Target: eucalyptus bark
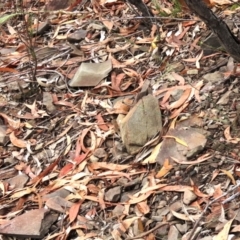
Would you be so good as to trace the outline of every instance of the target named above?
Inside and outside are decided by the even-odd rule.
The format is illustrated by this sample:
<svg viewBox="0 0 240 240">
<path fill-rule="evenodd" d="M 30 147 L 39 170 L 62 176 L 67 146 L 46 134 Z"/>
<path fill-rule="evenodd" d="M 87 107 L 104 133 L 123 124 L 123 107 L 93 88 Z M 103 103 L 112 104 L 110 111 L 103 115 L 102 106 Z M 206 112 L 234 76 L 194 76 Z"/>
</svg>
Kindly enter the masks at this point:
<svg viewBox="0 0 240 240">
<path fill-rule="evenodd" d="M 191 11 L 192 11 L 202 19 L 205 23 L 218 37 L 222 45 L 229 54 L 238 62 L 240 62 L 240 40 L 235 37 L 233 33 L 231 31 L 226 23 L 221 19 L 220 19 L 216 16 L 214 14 L 206 5 L 202 0 L 185 0 L 185 2 Z"/>
<path fill-rule="evenodd" d="M 133 5 L 141 12 L 143 13 L 141 14 L 145 17 L 153 17 L 153 14 L 152 13 L 148 8 L 145 3 L 141 0 L 126 0 Z"/>
</svg>

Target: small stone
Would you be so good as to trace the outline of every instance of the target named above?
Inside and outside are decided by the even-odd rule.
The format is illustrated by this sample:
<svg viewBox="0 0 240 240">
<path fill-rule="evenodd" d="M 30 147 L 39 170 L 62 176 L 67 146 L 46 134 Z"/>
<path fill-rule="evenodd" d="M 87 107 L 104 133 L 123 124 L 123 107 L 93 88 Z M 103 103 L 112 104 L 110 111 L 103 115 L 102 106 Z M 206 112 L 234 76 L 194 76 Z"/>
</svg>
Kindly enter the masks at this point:
<svg viewBox="0 0 240 240">
<path fill-rule="evenodd" d="M 209 73 L 203 76 L 203 79 L 207 81 L 208 82 L 219 83 L 224 80 L 224 76 L 223 73 L 219 72 L 220 71 L 216 71 L 212 73 Z"/>
<path fill-rule="evenodd" d="M 36 32 L 33 34 L 41 35 L 51 27 L 49 21 L 44 21 L 46 22 L 41 22 L 37 27 Z"/>
<path fill-rule="evenodd" d="M 79 30 L 75 32 L 70 34 L 69 36 L 68 34 L 67 40 L 71 43 L 77 43 L 84 39 L 86 37 L 87 31 L 85 30 Z"/>
<path fill-rule="evenodd" d="M 14 217 L 16 218 L 11 219 L 11 221 L 1 225 L 0 229 L 0 233 L 4 235 L 17 237 L 15 238 L 17 239 L 23 239 L 34 238 L 43 239 L 45 234 L 47 233 L 52 223 L 56 221 L 58 217 L 58 215 L 51 213 L 47 210 L 42 208 L 43 209 L 36 209 L 28 211 L 19 216 Z"/>
<path fill-rule="evenodd" d="M 6 135 L 6 130 L 7 130 L 5 126 L 0 126 L 0 146 L 2 146 L 7 142 L 9 138 L 7 134 Z"/>
<path fill-rule="evenodd" d="M 181 208 L 182 210 L 183 205 L 181 201 L 178 201 L 174 202 L 174 203 L 169 206 L 171 207 L 169 207 L 171 211 L 173 211 L 178 212 Z"/>
<path fill-rule="evenodd" d="M 91 155 L 89 160 L 91 161 L 89 162 L 95 163 L 93 162 L 98 162 L 99 160 L 99 158 L 93 155 Z"/>
<path fill-rule="evenodd" d="M 7 181 L 13 188 L 14 189 L 20 189 L 24 187 L 27 182 L 29 178 L 27 175 L 23 174 L 19 175 L 18 175 L 12 178 L 7 180 Z"/>
<path fill-rule="evenodd" d="M 182 234 L 186 233 L 188 229 L 188 225 L 186 223 L 184 224 L 176 224 L 176 226 L 179 232 Z"/>
<path fill-rule="evenodd" d="M 121 216 L 122 215 L 125 208 L 123 205 L 117 205 L 113 210 L 112 212 L 113 216 Z"/>
<path fill-rule="evenodd" d="M 119 186 L 112 188 L 106 191 L 105 196 L 105 201 L 112 202 L 118 202 L 121 196 L 121 187 Z"/>
<path fill-rule="evenodd" d="M 187 70 L 187 74 L 190 75 L 197 75 L 198 74 L 198 70 L 196 69 L 189 69 L 191 70 Z"/>
<path fill-rule="evenodd" d="M 121 196 L 120 202 L 126 202 L 130 200 L 130 196 L 134 195 L 138 190 L 135 190 L 131 191 L 123 192 L 123 194 Z"/>
<path fill-rule="evenodd" d="M 163 200 L 159 202 L 158 208 L 162 208 L 166 206 L 167 204 L 167 202 Z"/>
<path fill-rule="evenodd" d="M 174 220 L 175 218 L 175 216 L 170 212 L 169 212 L 166 217 L 167 221 L 169 222 Z"/>
<path fill-rule="evenodd" d="M 107 152 L 103 149 L 105 148 L 98 148 L 94 150 L 93 155 L 98 158 L 106 158 L 107 156 Z"/>
<path fill-rule="evenodd" d="M 68 211 L 69 209 L 73 204 L 72 202 L 68 201 L 61 197 L 57 196 L 50 198 L 46 201 L 46 206 L 51 209 L 60 213 L 66 213 L 67 209 Z"/>
<path fill-rule="evenodd" d="M 173 225 L 171 226 L 170 227 L 168 234 L 168 240 L 178 240 L 179 238 L 179 233 L 178 229 L 174 226 Z"/>
<path fill-rule="evenodd" d="M 52 198 L 56 196 L 63 198 L 66 198 L 70 193 L 69 191 L 63 188 L 61 188 L 52 193 L 48 194 L 44 196 L 43 195 L 43 200 L 48 200 L 46 199 Z"/>
<path fill-rule="evenodd" d="M 190 190 L 186 190 L 184 193 L 183 199 L 183 203 L 187 205 L 188 205 L 196 199 L 198 197 Z"/>
</svg>

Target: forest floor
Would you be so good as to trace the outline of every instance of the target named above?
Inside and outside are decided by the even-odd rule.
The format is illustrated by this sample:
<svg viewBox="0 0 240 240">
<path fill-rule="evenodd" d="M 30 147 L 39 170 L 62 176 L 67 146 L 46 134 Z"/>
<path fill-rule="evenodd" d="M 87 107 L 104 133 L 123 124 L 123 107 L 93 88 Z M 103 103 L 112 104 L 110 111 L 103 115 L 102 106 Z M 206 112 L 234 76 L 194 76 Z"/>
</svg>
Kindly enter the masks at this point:
<svg viewBox="0 0 240 240">
<path fill-rule="evenodd" d="M 0 227 L 1 239 L 104 239 L 142 239 L 146 240 L 161 239 L 175 240 L 212 239 L 240 239 L 240 180 L 240 68 L 224 50 L 206 25 L 193 14 L 167 1 L 145 2 L 154 14 L 154 18 L 143 18 L 135 7 L 122 1 L 113 0 L 87 1 L 53 1 L 47 5 L 42 1 L 28 0 L 17 6 L 9 2 L 1 3 L 0 70 Z M 215 14 L 226 21 L 233 33 L 240 37 L 240 3 L 218 0 L 211 6 Z M 133 114 L 143 109 L 141 117 Z M 152 103 L 157 103 L 157 108 L 152 108 Z M 124 130 L 123 120 L 128 127 Z M 156 117 L 159 125 L 153 123 Z M 150 137 L 148 131 L 153 131 Z"/>
</svg>

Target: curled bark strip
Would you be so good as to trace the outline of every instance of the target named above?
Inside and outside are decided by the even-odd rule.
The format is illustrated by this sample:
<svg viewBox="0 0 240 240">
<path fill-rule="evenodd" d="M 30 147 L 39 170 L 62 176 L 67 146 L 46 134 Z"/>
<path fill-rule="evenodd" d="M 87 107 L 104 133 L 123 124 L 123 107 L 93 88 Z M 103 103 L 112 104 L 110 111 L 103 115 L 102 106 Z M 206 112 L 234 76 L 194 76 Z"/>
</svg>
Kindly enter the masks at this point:
<svg viewBox="0 0 240 240">
<path fill-rule="evenodd" d="M 185 0 L 186 3 L 190 10 L 197 14 L 205 23 L 218 37 L 223 46 L 228 53 L 238 62 L 240 62 L 240 40 L 235 37 L 225 22 L 221 19 L 220 19 L 216 16 L 214 14 L 205 4 L 202 0 Z"/>
<path fill-rule="evenodd" d="M 144 17 L 153 17 L 153 14 L 152 13 L 148 8 L 145 3 L 141 0 L 128 0 L 128 2 L 132 4 L 141 12 L 142 12 L 142 13 Z"/>
</svg>

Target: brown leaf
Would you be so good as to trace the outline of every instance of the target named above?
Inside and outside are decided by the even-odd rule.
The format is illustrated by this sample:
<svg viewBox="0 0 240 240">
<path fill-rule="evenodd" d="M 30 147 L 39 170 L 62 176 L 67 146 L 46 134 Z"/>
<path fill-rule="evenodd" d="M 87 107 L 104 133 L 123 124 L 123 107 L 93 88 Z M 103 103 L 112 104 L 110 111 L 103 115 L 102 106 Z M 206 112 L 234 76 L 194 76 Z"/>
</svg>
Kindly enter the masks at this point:
<svg viewBox="0 0 240 240">
<path fill-rule="evenodd" d="M 147 215 L 150 211 L 150 209 L 146 201 L 142 201 L 144 202 L 137 203 L 137 207 L 140 212 L 145 215 L 146 213 Z"/>
<path fill-rule="evenodd" d="M 72 223 L 76 218 L 78 214 L 80 208 L 82 204 L 82 201 L 81 201 L 77 203 L 75 203 L 73 204 L 69 211 L 69 215 L 70 223 Z"/>
<path fill-rule="evenodd" d="M 13 129 L 18 129 L 21 125 L 20 121 L 19 120 L 17 121 L 14 120 L 5 114 L 4 113 L 0 113 L 0 116 L 5 120 L 6 124 L 10 124 L 8 125 Z"/>
<path fill-rule="evenodd" d="M 27 146 L 27 142 L 24 140 L 22 140 L 16 137 L 13 131 L 9 136 L 10 138 L 11 143 L 15 146 L 21 148 L 26 148 Z"/>
<path fill-rule="evenodd" d="M 97 123 L 100 129 L 104 131 L 108 131 L 109 129 L 108 125 L 104 122 L 104 120 L 101 115 L 100 113 L 96 116 L 97 122 Z"/>
<path fill-rule="evenodd" d="M 57 159 L 52 163 L 42 172 L 36 177 L 29 182 L 28 185 L 37 184 L 42 180 L 42 178 L 49 174 L 59 162 L 61 159 L 61 157 L 57 157 L 59 158 Z"/>
<path fill-rule="evenodd" d="M 101 169 L 106 169 L 114 171 L 121 171 L 127 169 L 131 167 L 130 165 L 123 165 L 104 162 L 93 162 L 95 163 L 91 163 L 87 165 L 94 170 Z"/>
</svg>

